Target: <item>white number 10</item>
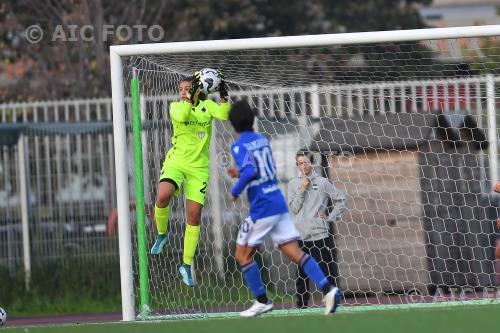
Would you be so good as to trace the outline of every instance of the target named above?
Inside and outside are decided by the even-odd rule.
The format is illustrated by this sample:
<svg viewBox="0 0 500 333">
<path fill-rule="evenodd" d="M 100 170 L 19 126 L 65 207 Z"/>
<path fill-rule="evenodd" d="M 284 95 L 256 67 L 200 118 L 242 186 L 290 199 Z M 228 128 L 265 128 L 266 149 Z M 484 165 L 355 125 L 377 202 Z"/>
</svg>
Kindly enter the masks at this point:
<svg viewBox="0 0 500 333">
<path fill-rule="evenodd" d="M 270 148 L 266 146 L 261 151 L 257 150 L 253 151 L 253 154 L 257 162 L 261 181 L 266 181 L 275 179 L 275 174 L 276 172 L 272 157 Z"/>
</svg>

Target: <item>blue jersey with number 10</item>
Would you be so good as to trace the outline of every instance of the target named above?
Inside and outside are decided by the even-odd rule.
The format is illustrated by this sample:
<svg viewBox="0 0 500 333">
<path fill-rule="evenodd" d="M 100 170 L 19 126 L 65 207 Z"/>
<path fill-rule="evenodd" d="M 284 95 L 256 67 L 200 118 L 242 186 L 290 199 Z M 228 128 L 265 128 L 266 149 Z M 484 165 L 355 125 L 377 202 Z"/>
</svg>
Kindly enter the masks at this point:
<svg viewBox="0 0 500 333">
<path fill-rule="evenodd" d="M 234 196 L 238 196 L 242 192 L 246 185 L 248 185 L 247 194 L 250 205 L 250 216 L 253 221 L 267 217 L 288 212 L 288 207 L 285 199 L 280 189 L 274 162 L 268 140 L 264 137 L 252 131 L 241 132 L 239 138 L 231 147 L 231 151 L 240 171 L 240 178 L 231 191 Z"/>
</svg>

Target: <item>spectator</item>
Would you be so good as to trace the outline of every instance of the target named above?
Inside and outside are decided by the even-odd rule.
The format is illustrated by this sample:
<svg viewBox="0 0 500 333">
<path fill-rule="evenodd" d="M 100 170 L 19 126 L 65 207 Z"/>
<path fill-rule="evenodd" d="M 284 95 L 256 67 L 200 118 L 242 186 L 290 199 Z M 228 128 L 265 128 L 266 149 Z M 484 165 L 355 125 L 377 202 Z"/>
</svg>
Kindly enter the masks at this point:
<svg viewBox="0 0 500 333">
<path fill-rule="evenodd" d="M 328 179 L 315 174 L 312 165 L 312 155 L 307 152 L 297 152 L 296 157 L 296 164 L 300 171 L 300 176 L 289 181 L 288 190 L 288 201 L 291 212 L 294 218 L 294 223 L 301 235 L 302 240 L 298 242 L 303 251 L 313 257 L 318 263 L 332 285 L 337 286 L 338 266 L 334 259 L 334 243 L 333 236 L 330 232 L 330 223 L 340 219 L 346 208 L 346 200 L 344 194 L 333 185 Z M 297 273 L 296 287 L 297 291 L 297 308 L 306 308 L 310 297 L 309 286 L 309 280 L 304 272 L 300 268 Z"/>
</svg>

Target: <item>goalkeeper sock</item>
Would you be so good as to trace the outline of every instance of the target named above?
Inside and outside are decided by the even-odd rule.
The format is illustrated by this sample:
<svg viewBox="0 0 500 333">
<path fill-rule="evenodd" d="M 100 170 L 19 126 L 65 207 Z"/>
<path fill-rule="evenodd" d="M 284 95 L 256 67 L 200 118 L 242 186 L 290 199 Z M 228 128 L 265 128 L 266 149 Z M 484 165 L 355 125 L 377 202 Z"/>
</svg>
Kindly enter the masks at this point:
<svg viewBox="0 0 500 333">
<path fill-rule="evenodd" d="M 169 206 L 162 208 L 158 207 L 155 203 L 155 220 L 157 228 L 158 234 L 161 235 L 167 234 L 166 233 L 168 229 L 170 209 Z"/>
<path fill-rule="evenodd" d="M 185 265 L 191 265 L 193 261 L 197 247 L 200 236 L 201 229 L 200 226 L 194 226 L 187 224 L 185 231 L 184 244 L 183 261 Z"/>
<path fill-rule="evenodd" d="M 310 279 L 313 280 L 320 290 L 322 290 L 324 294 L 330 292 L 331 286 L 328 280 L 325 275 L 322 271 L 316 260 L 309 255 L 305 253 L 300 261 L 299 265 L 301 269 L 305 272 Z"/>
<path fill-rule="evenodd" d="M 253 261 L 246 265 L 241 268 L 243 275 L 247 285 L 260 303 L 267 304 L 268 301 L 265 288 L 262 282 L 260 273 L 258 265 Z"/>
</svg>

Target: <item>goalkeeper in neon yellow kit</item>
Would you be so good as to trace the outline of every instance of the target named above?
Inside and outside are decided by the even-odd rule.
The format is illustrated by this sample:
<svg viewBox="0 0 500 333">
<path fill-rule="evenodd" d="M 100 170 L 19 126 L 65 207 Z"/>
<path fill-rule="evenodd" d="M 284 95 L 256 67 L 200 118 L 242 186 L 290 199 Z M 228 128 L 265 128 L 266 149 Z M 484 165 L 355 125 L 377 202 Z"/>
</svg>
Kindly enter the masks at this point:
<svg viewBox="0 0 500 333">
<path fill-rule="evenodd" d="M 173 125 L 172 146 L 168 152 L 164 161 L 160 177 L 155 208 L 155 217 L 158 234 L 156 241 L 151 250 L 151 255 L 159 255 L 167 244 L 168 239 L 167 234 L 170 209 L 169 204 L 172 196 L 178 194 L 181 186 L 183 185 L 186 199 L 186 209 L 187 223 L 184 240 L 183 263 L 179 269 L 179 273 L 184 283 L 191 287 L 195 286 L 192 274 L 192 265 L 200 235 L 200 222 L 202 209 L 204 205 L 209 181 L 209 151 L 212 129 L 212 119 L 227 120 L 230 107 L 228 96 L 224 80 L 222 78 L 219 90 L 220 96 L 220 105 L 209 99 L 201 92 L 202 85 L 199 79 L 200 73 L 196 71 L 193 79 L 183 79 L 179 84 L 180 101 L 170 103 L 170 117 Z"/>
</svg>

